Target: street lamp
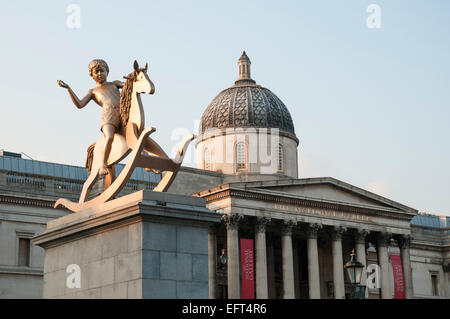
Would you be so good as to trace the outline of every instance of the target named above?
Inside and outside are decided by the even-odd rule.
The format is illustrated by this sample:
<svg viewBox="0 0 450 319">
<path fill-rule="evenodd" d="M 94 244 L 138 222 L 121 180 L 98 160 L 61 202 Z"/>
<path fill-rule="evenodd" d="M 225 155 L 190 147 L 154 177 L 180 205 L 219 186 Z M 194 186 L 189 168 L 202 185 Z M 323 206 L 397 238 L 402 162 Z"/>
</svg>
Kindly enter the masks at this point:
<svg viewBox="0 0 450 319">
<path fill-rule="evenodd" d="M 352 250 L 351 257 L 350 261 L 345 264 L 344 267 L 347 271 L 352 285 L 354 287 L 352 297 L 354 299 L 365 299 L 365 290 L 366 286 L 361 284 L 361 280 L 362 272 L 364 269 L 364 265 L 356 259 L 356 256 L 354 250 Z"/>
<path fill-rule="evenodd" d="M 228 257 L 225 253 L 225 249 L 222 249 L 221 251 L 221 255 L 219 255 L 219 258 L 220 264 L 219 268 L 223 269 L 226 265 L 227 263 Z"/>
</svg>

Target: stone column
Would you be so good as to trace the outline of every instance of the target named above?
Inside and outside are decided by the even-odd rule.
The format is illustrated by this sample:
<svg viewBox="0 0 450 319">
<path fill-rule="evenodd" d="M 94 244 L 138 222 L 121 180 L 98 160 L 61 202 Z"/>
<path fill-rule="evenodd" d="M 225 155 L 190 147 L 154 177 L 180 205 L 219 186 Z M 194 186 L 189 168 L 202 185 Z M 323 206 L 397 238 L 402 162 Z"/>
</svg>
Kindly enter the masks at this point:
<svg viewBox="0 0 450 319">
<path fill-rule="evenodd" d="M 209 299 L 217 299 L 217 282 L 216 278 L 217 260 L 217 246 L 216 237 L 217 227 L 215 225 L 208 227 L 208 273 L 209 295 Z"/>
<path fill-rule="evenodd" d="M 285 221 L 281 231 L 282 235 L 282 261 L 283 283 L 283 299 L 295 299 L 294 277 L 293 260 L 292 237 L 292 229 L 296 222 L 289 220 L 290 221 Z"/>
<path fill-rule="evenodd" d="M 255 229 L 255 236 L 256 270 L 256 299 L 268 299 L 268 282 L 267 259 L 266 236 L 266 226 L 270 219 L 263 217 L 261 218 L 257 218 Z"/>
<path fill-rule="evenodd" d="M 344 227 L 338 226 L 333 228 L 331 233 L 332 241 L 333 272 L 334 294 L 335 299 L 345 299 L 345 294 L 344 271 L 344 265 L 342 253 L 342 235 L 346 230 Z"/>
<path fill-rule="evenodd" d="M 293 240 L 293 259 L 294 279 L 294 288 L 295 294 L 294 292 L 295 299 L 300 299 L 301 294 L 300 293 L 300 278 L 299 249 L 300 249 L 298 241 L 293 235 L 292 242 Z"/>
<path fill-rule="evenodd" d="M 410 249 L 411 235 L 405 235 L 397 237 L 397 242 L 400 249 L 400 253 L 403 270 L 405 289 L 405 299 L 412 299 L 414 295 L 413 288 L 412 276 L 412 272 L 410 258 Z"/>
<path fill-rule="evenodd" d="M 4 172 L 0 172 L 0 185 L 5 185 L 7 184 L 6 173 Z M 53 190 L 54 189 L 50 190 L 53 191 Z"/>
<path fill-rule="evenodd" d="M 450 280 L 449 276 L 450 268 L 450 262 L 449 262 L 446 260 L 443 265 L 444 280 L 445 294 L 446 298 L 449 299 L 450 297 Z"/>
<path fill-rule="evenodd" d="M 275 277 L 275 266 L 274 251 L 274 247 L 273 240 L 272 236 L 269 236 L 267 242 L 267 247 L 268 275 L 268 298 L 270 299 L 274 299 L 276 298 Z"/>
<path fill-rule="evenodd" d="M 378 261 L 380 266 L 381 298 L 384 299 L 392 299 L 392 295 L 391 291 L 389 273 L 389 261 L 388 248 L 391 236 L 392 235 L 388 233 L 383 232 L 378 234 L 377 239 L 377 243 Z"/>
<path fill-rule="evenodd" d="M 235 214 L 225 214 L 222 218 L 226 224 L 227 232 L 227 253 L 228 257 L 227 266 L 228 299 L 240 299 L 241 295 L 240 282 L 240 274 L 239 251 L 239 246 L 238 227 L 243 218 L 243 215 Z"/>
<path fill-rule="evenodd" d="M 364 268 L 361 277 L 361 285 L 366 286 L 365 293 L 365 297 L 368 298 L 367 277 L 367 268 L 366 247 L 366 237 L 369 233 L 370 232 L 364 229 L 358 229 L 355 234 L 355 245 L 357 260 L 363 264 Z"/>
<path fill-rule="evenodd" d="M 309 224 L 307 231 L 307 247 L 308 269 L 308 276 L 309 298 L 312 299 L 320 299 L 320 283 L 319 266 L 318 247 L 317 242 L 318 232 L 322 225 L 318 224 Z"/>
</svg>

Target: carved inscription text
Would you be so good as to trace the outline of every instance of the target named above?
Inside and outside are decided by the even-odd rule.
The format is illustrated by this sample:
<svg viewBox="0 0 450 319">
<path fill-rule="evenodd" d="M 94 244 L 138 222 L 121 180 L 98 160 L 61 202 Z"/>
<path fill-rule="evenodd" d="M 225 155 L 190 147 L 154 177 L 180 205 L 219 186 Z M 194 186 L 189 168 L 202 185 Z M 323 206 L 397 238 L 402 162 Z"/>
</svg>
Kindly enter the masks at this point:
<svg viewBox="0 0 450 319">
<path fill-rule="evenodd" d="M 332 210 L 316 208 L 311 208 L 298 206 L 279 204 L 275 203 L 273 207 L 277 210 L 299 213 L 305 215 L 324 217 L 328 217 L 349 220 L 361 221 L 366 222 L 373 222 L 373 217 L 361 214 L 356 213 L 344 212 Z"/>
</svg>

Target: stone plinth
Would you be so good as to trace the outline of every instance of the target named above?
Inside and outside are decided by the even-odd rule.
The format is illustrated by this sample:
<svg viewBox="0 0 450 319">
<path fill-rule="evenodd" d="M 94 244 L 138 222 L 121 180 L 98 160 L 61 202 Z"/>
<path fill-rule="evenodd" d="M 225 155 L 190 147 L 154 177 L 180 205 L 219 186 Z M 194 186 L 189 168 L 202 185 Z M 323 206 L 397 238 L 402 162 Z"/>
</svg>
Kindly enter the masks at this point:
<svg viewBox="0 0 450 319">
<path fill-rule="evenodd" d="M 205 208 L 205 199 L 179 195 L 146 191 L 141 191 L 113 200 L 94 209 L 68 215 L 49 222 L 44 233 L 33 238 L 33 242 L 45 249 L 43 292 L 43 298 L 208 298 L 208 226 L 220 222 L 220 216 Z M 77 264 L 80 270 L 80 288 L 70 288 L 75 281 L 65 282 L 74 277 L 76 273 L 67 266 Z"/>
</svg>

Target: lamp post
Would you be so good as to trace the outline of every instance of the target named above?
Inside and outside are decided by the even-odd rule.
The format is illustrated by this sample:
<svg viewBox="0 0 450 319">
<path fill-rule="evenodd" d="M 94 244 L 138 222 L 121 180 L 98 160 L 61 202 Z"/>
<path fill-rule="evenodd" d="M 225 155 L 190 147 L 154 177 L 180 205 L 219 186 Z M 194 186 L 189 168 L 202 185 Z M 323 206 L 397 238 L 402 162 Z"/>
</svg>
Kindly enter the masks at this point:
<svg viewBox="0 0 450 319">
<path fill-rule="evenodd" d="M 224 270 L 226 270 L 227 260 L 228 262 L 228 257 L 225 252 L 225 249 L 223 249 L 222 248 L 221 253 L 219 256 L 220 265 L 219 263 L 219 269 Z M 222 298 L 227 298 L 227 287 L 224 283 L 222 286 Z"/>
<path fill-rule="evenodd" d="M 364 265 L 356 259 L 356 256 L 353 248 L 350 261 L 345 264 L 344 267 L 347 271 L 353 288 L 352 299 L 365 299 L 365 292 L 366 286 L 361 284 L 361 276 L 364 269 Z"/>
<path fill-rule="evenodd" d="M 227 263 L 228 257 L 225 253 L 225 249 L 222 249 L 221 251 L 221 255 L 219 255 L 219 258 L 220 264 L 219 268 L 223 269 L 226 265 Z"/>
</svg>

